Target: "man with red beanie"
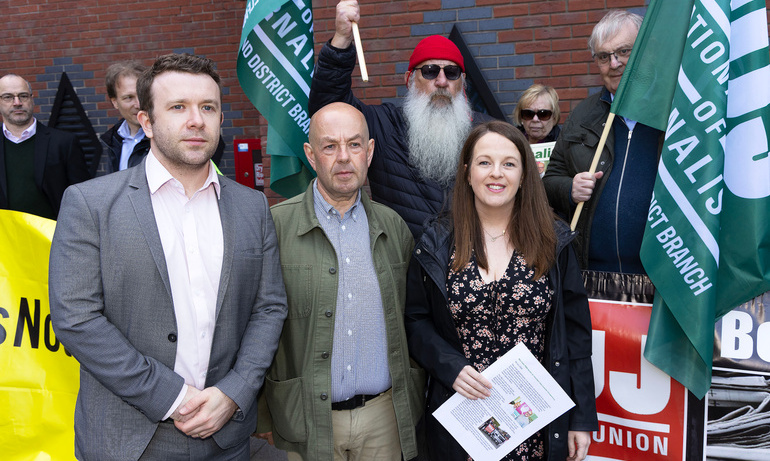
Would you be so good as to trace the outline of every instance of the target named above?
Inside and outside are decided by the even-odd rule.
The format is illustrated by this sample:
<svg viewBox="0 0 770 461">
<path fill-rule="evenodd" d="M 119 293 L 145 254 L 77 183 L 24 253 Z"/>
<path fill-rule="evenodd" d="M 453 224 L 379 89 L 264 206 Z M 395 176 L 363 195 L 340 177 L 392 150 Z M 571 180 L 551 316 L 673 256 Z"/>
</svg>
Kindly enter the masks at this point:
<svg viewBox="0 0 770 461">
<path fill-rule="evenodd" d="M 325 44 L 318 57 L 309 96 L 309 111 L 311 115 L 327 104 L 340 101 L 353 105 L 363 112 L 367 121 L 371 138 L 375 140 L 375 150 L 368 174 L 373 199 L 394 209 L 406 222 L 416 240 L 422 233 L 422 226 L 426 219 L 448 208 L 460 150 L 473 124 L 490 120 L 488 116 L 472 111 L 464 91 L 465 70 L 463 57 L 456 45 L 445 37 L 434 35 L 421 40 L 411 55 L 404 81 L 408 89 L 403 105 L 398 107 L 390 103 L 379 105 L 365 105 L 352 94 L 351 77 L 356 61 L 351 22 L 359 22 L 359 6 L 357 0 L 343 0 L 336 5 L 335 36 Z"/>
</svg>

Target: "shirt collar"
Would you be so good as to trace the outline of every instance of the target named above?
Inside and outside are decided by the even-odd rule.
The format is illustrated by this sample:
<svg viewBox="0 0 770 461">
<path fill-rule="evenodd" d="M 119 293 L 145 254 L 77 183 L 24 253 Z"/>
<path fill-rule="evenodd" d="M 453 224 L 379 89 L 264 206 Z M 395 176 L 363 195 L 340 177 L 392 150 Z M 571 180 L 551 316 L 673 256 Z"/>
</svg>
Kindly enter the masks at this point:
<svg viewBox="0 0 770 461">
<path fill-rule="evenodd" d="M 125 118 L 118 128 L 117 132 L 122 138 L 126 139 L 141 140 L 144 136 L 143 130 L 141 126 L 135 135 L 133 137 L 130 133 L 130 128 L 127 121 L 126 122 Z"/>
<path fill-rule="evenodd" d="M 17 137 L 10 132 L 7 128 L 4 122 L 2 126 L 4 136 L 11 141 L 15 143 L 19 143 L 30 138 L 36 134 L 37 120 L 33 116 L 31 125 L 23 131 L 21 136 Z"/>
<path fill-rule="evenodd" d="M 318 189 L 317 182 L 317 178 L 313 182 L 313 196 L 316 209 L 321 209 L 325 214 L 339 215 L 336 209 L 326 201 Z M 358 213 L 355 213 L 356 208 L 361 202 L 361 191 L 359 188 L 356 200 L 352 206 L 345 212 L 345 216 L 351 216 L 356 222 Z"/>
<path fill-rule="evenodd" d="M 145 165 L 145 171 L 151 195 L 156 193 L 163 185 L 171 181 L 172 186 L 179 189 L 184 193 L 184 188 L 180 182 L 172 176 L 170 172 L 161 164 L 150 148 Z M 210 161 L 208 175 L 203 185 L 197 192 L 204 190 L 213 184 L 215 192 L 219 199 L 221 185 L 220 185 L 218 176 Z"/>
</svg>

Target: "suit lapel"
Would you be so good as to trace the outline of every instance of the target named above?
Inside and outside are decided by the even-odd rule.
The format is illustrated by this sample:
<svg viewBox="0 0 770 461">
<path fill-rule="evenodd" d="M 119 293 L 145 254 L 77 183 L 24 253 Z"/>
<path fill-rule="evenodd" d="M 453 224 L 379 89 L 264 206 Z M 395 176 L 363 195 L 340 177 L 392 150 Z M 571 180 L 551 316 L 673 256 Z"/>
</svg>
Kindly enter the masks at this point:
<svg viewBox="0 0 770 461">
<path fill-rule="evenodd" d="M 133 207 L 141 229 L 150 249 L 153 258 L 168 294 L 171 300 L 171 292 L 167 266 L 155 218 L 145 172 L 145 160 L 139 165 L 131 170 L 131 177 L 128 182 L 130 190 L 128 195 Z"/>
<path fill-rule="evenodd" d="M 5 154 L 4 150 L 5 140 L 5 135 L 0 133 L 0 208 L 7 208 L 7 180 L 5 162 Z"/>
<path fill-rule="evenodd" d="M 51 133 L 47 128 L 39 122 L 37 124 L 34 145 L 34 168 L 35 184 L 43 191 L 43 182 L 47 161 L 48 152 L 49 152 L 48 146 L 51 139 Z"/>
<path fill-rule="evenodd" d="M 234 221 L 237 215 L 225 181 L 220 176 L 220 197 L 219 204 L 220 216 L 223 233 L 223 242 L 224 246 L 222 267 L 216 305 L 216 316 L 218 316 L 221 309 L 231 273 L 234 251 L 234 240 L 235 225 Z"/>
</svg>

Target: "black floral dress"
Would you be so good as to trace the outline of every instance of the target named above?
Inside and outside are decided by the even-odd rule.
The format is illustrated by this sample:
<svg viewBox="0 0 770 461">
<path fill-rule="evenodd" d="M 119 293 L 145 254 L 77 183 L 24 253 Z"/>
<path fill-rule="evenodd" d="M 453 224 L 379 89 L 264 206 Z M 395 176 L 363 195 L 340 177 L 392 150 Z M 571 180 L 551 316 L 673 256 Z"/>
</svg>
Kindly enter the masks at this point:
<svg viewBox="0 0 770 461">
<path fill-rule="evenodd" d="M 544 361 L 546 317 L 551 307 L 552 292 L 547 274 L 533 282 L 534 271 L 528 268 L 524 258 L 515 250 L 506 270 L 499 280 L 485 283 L 480 274 L 474 255 L 466 266 L 458 272 L 450 270 L 455 254 L 450 259 L 447 286 L 449 308 L 462 343 L 465 356 L 477 370 L 482 371 L 517 344 L 523 342 L 540 362 Z M 504 460 L 542 460 L 545 454 L 543 437 L 539 431 L 512 451 Z"/>
</svg>

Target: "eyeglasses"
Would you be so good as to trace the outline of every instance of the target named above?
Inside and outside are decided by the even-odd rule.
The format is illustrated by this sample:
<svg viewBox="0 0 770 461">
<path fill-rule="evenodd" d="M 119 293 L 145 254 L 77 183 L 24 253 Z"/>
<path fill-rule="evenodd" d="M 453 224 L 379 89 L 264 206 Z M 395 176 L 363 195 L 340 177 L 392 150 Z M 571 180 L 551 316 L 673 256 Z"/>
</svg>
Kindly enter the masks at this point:
<svg viewBox="0 0 770 461">
<path fill-rule="evenodd" d="M 621 48 L 609 53 L 603 52 L 593 54 L 593 58 L 600 64 L 604 65 L 610 62 L 611 56 L 615 56 L 618 61 L 625 61 L 629 58 L 633 48 Z"/>
<path fill-rule="evenodd" d="M 420 67 L 415 67 L 415 70 L 420 70 L 423 77 L 428 80 L 432 80 L 438 77 L 439 73 L 443 68 L 446 79 L 451 81 L 459 79 L 462 74 L 462 71 L 460 67 L 456 65 L 449 65 L 442 67 L 435 64 L 430 64 Z"/>
<path fill-rule="evenodd" d="M 23 103 L 29 101 L 32 95 L 29 93 L 22 93 L 16 94 L 7 93 L 0 95 L 1 100 L 6 103 L 12 103 L 17 97 Z"/>
<path fill-rule="evenodd" d="M 549 121 L 553 113 L 551 110 L 546 110 L 542 109 L 536 111 L 528 109 L 522 109 L 520 115 L 522 119 L 528 121 L 532 120 L 536 114 L 540 121 Z"/>
</svg>

